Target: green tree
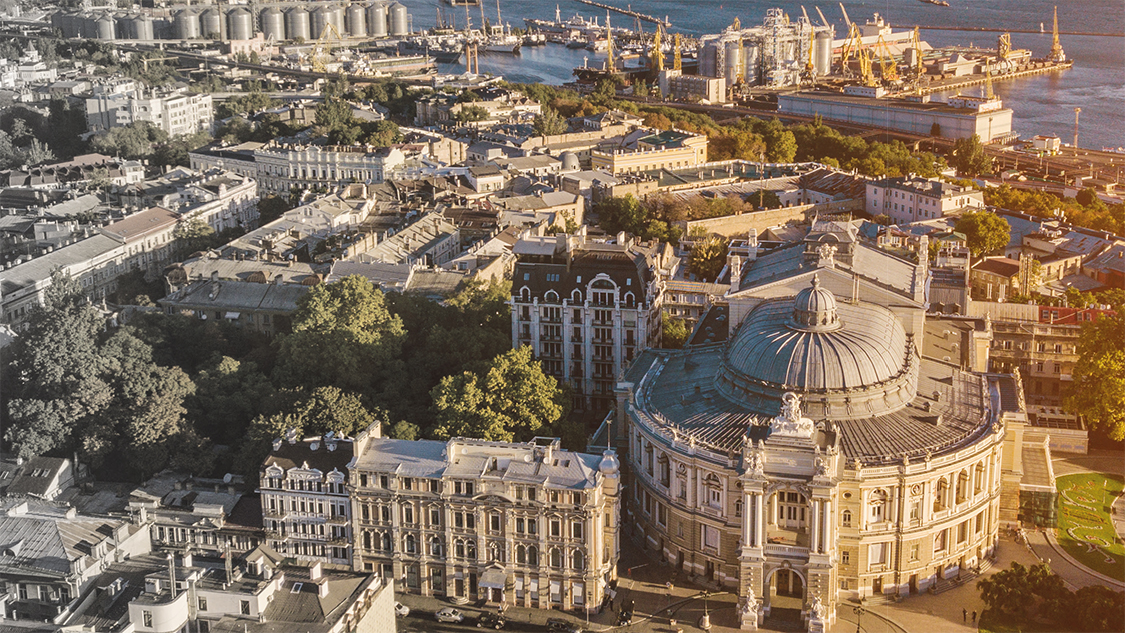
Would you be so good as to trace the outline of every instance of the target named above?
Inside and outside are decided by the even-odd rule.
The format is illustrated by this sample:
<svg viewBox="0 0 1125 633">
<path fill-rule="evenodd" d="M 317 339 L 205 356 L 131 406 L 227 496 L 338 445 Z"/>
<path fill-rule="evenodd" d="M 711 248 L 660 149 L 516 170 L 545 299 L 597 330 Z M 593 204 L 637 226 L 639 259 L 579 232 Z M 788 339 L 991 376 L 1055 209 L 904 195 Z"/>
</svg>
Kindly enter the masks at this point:
<svg viewBox="0 0 1125 633">
<path fill-rule="evenodd" d="M 127 126 L 121 127 L 115 127 L 97 134 L 90 139 L 90 145 L 92 150 L 99 153 L 131 160 L 145 159 L 151 157 L 156 144 L 166 142 L 169 138 L 167 133 L 146 121 L 137 121 Z"/>
<path fill-rule="evenodd" d="M 257 204 L 259 215 L 259 225 L 263 226 L 278 219 L 287 211 L 291 209 L 289 202 L 286 198 L 272 194 L 260 198 Z"/>
<path fill-rule="evenodd" d="M 1020 617 L 1032 606 L 1034 598 L 1027 568 L 1017 562 L 1012 561 L 1010 568 L 976 581 L 981 598 L 990 610 L 999 615 Z"/>
<path fill-rule="evenodd" d="M 376 121 L 371 127 L 366 138 L 366 144 L 378 147 L 386 147 L 401 142 L 403 137 L 398 125 L 391 121 L 387 120 Z"/>
<path fill-rule="evenodd" d="M 1125 440 L 1125 313 L 1118 312 L 1117 316 L 1100 318 L 1084 325 L 1077 347 L 1078 358 L 1073 371 L 1073 382 L 1067 401 L 1068 408 L 1073 412 L 1083 416 L 1090 428 L 1101 431 L 1115 441 Z"/>
<path fill-rule="evenodd" d="M 614 234 L 622 231 L 636 235 L 643 235 L 649 220 L 647 211 L 631 193 L 625 196 L 605 198 L 596 205 L 593 211 L 599 216 L 599 226 L 608 233 Z"/>
<path fill-rule="evenodd" d="M 152 162 L 157 165 L 164 166 L 190 166 L 189 152 L 204 146 L 213 140 L 210 132 L 202 131 L 194 134 L 183 134 L 175 136 L 164 142 L 155 144 L 153 150 Z"/>
<path fill-rule="evenodd" d="M 542 136 L 548 136 L 564 134 L 568 128 L 567 121 L 554 109 L 544 105 L 541 113 L 535 117 L 533 127 L 536 134 Z"/>
<path fill-rule="evenodd" d="M 1078 630 L 1094 632 L 1119 631 L 1125 630 L 1125 592 L 1116 592 L 1102 585 L 1091 585 L 1079 589 L 1072 604 L 1072 610 L 1067 613 L 1067 622 L 1071 621 L 1069 616 L 1076 616 Z"/>
<path fill-rule="evenodd" d="M 462 106 L 453 116 L 454 120 L 461 123 L 477 122 L 486 120 L 489 116 L 488 110 L 481 106 L 471 105 L 467 106 Z"/>
<path fill-rule="evenodd" d="M 713 236 L 697 242 L 691 250 L 691 257 L 687 269 L 702 280 L 716 281 L 726 262 L 727 241 L 719 237 Z"/>
<path fill-rule="evenodd" d="M 235 444 L 245 435 L 251 421 L 262 412 L 262 403 L 268 401 L 275 393 L 273 386 L 254 362 L 241 362 L 228 356 L 215 356 L 212 361 L 195 376 L 196 391 L 185 403 L 189 416 L 199 433 L 222 444 Z"/>
<path fill-rule="evenodd" d="M 542 429 L 552 427 L 566 412 L 564 393 L 554 378 L 544 374 L 538 361 L 533 359 L 530 347 L 525 346 L 505 353 L 493 360 L 486 369 L 479 372 L 466 372 L 444 378 L 432 392 L 434 412 L 437 423 L 435 433 L 439 438 L 472 437 L 495 441 L 527 441 Z"/>
<path fill-rule="evenodd" d="M 412 441 L 420 438 L 420 429 L 418 425 L 400 419 L 400 421 L 391 426 L 387 433 L 388 436 L 393 438 Z"/>
<path fill-rule="evenodd" d="M 766 157 L 769 162 L 778 163 L 786 163 L 793 162 L 797 152 L 797 145 L 795 136 L 791 130 L 782 130 L 765 137 L 766 149 Z"/>
<path fill-rule="evenodd" d="M 1005 219 L 990 211 L 984 210 L 973 210 L 965 213 L 956 223 L 954 230 L 966 235 L 968 248 L 974 257 L 981 257 L 1003 249 L 1010 242 L 1010 227 Z"/>
<path fill-rule="evenodd" d="M 959 173 L 970 176 L 974 176 L 991 171 L 992 162 L 985 152 L 979 136 L 974 134 L 971 138 L 962 138 L 955 141 L 950 159 L 950 163 Z"/>
<path fill-rule="evenodd" d="M 173 237 L 176 241 L 179 252 L 188 254 L 200 251 L 205 251 L 220 245 L 217 239 L 217 235 L 213 228 L 205 221 L 200 218 L 192 218 L 187 220 L 181 220 L 173 230 Z"/>
<path fill-rule="evenodd" d="M 257 417 L 251 424 L 250 437 L 267 440 L 285 436 L 286 430 L 295 429 L 298 437 L 321 435 L 331 431 L 338 436 L 353 437 L 375 421 L 375 415 L 366 404 L 364 398 L 356 393 L 344 391 L 336 387 L 328 386 L 309 390 L 301 388 L 289 390 L 279 395 L 279 399 L 290 402 L 278 412 Z"/>
<path fill-rule="evenodd" d="M 405 333 L 402 320 L 388 312 L 382 292 L 362 276 L 350 276 L 333 283 L 317 285 L 300 300 L 292 319 L 292 332 L 280 340 L 275 378 L 283 386 L 334 386 L 362 393 L 371 389 L 384 363 L 398 356 Z"/>
<path fill-rule="evenodd" d="M 671 317 L 666 313 L 662 313 L 662 348 L 679 349 L 685 344 L 690 334 L 690 331 L 685 320 Z"/>
</svg>

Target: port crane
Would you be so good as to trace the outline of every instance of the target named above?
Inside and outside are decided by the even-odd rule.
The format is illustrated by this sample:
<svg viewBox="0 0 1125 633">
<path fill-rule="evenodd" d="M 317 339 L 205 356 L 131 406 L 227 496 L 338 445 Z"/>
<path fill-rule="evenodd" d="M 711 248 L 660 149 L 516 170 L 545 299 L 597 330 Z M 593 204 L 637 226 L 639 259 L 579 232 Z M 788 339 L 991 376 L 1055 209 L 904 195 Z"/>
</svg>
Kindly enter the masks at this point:
<svg viewBox="0 0 1125 633">
<path fill-rule="evenodd" d="M 653 35 L 651 55 L 651 66 L 652 70 L 658 73 L 664 70 L 664 53 L 662 49 L 663 41 L 662 34 L 663 28 L 658 25 Z"/>
<path fill-rule="evenodd" d="M 876 53 L 879 58 L 882 79 L 885 83 L 897 81 L 899 76 L 896 63 L 884 38 L 880 34 L 875 47 Z"/>
<path fill-rule="evenodd" d="M 680 33 L 674 33 L 674 49 L 673 70 L 682 71 L 682 37 Z"/>
<path fill-rule="evenodd" d="M 312 71 L 319 74 L 328 72 L 326 66 L 329 56 L 330 42 L 329 37 L 333 38 L 338 42 L 343 39 L 334 23 L 328 21 L 323 28 L 316 42 L 311 58 Z"/>
</svg>

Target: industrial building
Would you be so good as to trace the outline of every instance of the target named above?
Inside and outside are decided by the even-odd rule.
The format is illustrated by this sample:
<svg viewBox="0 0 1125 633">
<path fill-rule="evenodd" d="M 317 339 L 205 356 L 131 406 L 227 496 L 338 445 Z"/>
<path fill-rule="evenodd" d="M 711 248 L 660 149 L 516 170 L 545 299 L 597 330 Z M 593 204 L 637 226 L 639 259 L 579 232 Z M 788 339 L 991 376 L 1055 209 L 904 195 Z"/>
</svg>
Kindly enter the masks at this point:
<svg viewBox="0 0 1125 633">
<path fill-rule="evenodd" d="M 984 142 L 1000 141 L 1014 136 L 1012 128 L 1012 110 L 1004 107 L 1000 100 L 961 96 L 950 98 L 947 103 L 931 102 L 928 97 L 897 99 L 822 91 L 803 91 L 778 95 L 778 109 L 780 113 L 813 117 L 819 116 L 826 120 L 877 127 L 914 134 L 928 136 L 936 132 L 942 137 L 956 139 L 976 135 Z"/>
<path fill-rule="evenodd" d="M 255 5 L 224 10 L 221 6 L 211 6 L 201 10 L 193 6 L 170 7 L 159 12 L 168 17 L 157 17 L 146 14 L 59 12 L 51 16 L 52 26 L 60 30 L 64 37 L 109 40 L 131 40 L 148 41 L 160 39 L 191 40 L 250 40 L 259 32 L 269 41 L 315 40 L 324 35 L 334 38 L 371 38 L 404 36 L 411 32 L 411 17 L 406 7 L 398 2 L 284 2 Z"/>
<path fill-rule="evenodd" d="M 803 77 L 811 73 L 817 76 L 828 75 L 832 70 L 833 26 L 815 26 L 804 16 L 793 21 L 779 8 L 767 9 L 765 20 L 762 25 L 742 30 L 738 22 L 720 34 L 704 35 L 699 43 L 699 75 L 724 78 L 728 86 L 740 85 L 777 87 L 799 85 Z"/>
</svg>

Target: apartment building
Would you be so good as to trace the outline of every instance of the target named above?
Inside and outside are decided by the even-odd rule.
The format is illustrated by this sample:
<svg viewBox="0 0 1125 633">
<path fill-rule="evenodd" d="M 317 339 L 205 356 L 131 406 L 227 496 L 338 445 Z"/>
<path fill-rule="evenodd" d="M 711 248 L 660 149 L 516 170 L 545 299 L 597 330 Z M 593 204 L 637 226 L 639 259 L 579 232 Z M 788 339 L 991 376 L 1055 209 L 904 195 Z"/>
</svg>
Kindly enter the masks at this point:
<svg viewBox="0 0 1125 633">
<path fill-rule="evenodd" d="M 973 188 L 914 176 L 889 178 L 869 182 L 866 186 L 867 211 L 873 215 L 889 215 L 893 224 L 902 224 L 942 217 L 953 212 L 985 207 L 983 193 Z"/>
<path fill-rule="evenodd" d="M 262 465 L 260 484 L 262 512 L 267 544 L 278 553 L 304 561 L 350 565 L 352 558 L 351 506 L 347 491 L 348 465 L 352 458 L 352 439 L 338 438 L 330 432 L 324 436 L 298 440 L 295 430 L 290 430 L 286 437 L 274 439 L 271 452 Z"/>
<path fill-rule="evenodd" d="M 445 442 L 425 440 L 411 441 L 382 438 L 378 422 L 359 436 L 353 445 L 356 459 L 350 471 L 355 541 L 354 570 L 396 579 L 408 591 L 429 595 L 543 609 L 599 609 L 609 585 L 615 579 L 619 547 L 619 462 L 612 451 L 596 456 L 563 450 L 557 438 L 538 438 L 524 444 L 457 438 Z"/>
<path fill-rule="evenodd" d="M 146 97 L 144 88 L 131 80 L 120 79 L 94 86 L 90 95 L 85 101 L 88 132 L 97 132 L 130 125 L 138 121 L 147 121 L 172 136 L 210 130 L 213 120 L 213 107 L 211 95 L 182 92 L 160 92 L 154 89 Z"/>
<path fill-rule="evenodd" d="M 614 383 L 625 367 L 643 350 L 660 344 L 664 284 L 659 273 L 671 253 L 656 242 L 642 243 L 620 234 L 613 240 L 598 240 L 587 236 L 583 226 L 574 235 L 525 236 L 512 248 L 517 258 L 514 272 L 511 305 L 513 347 L 530 345 L 546 373 L 573 386 L 576 407 L 600 410 L 612 407 Z"/>
<path fill-rule="evenodd" d="M 165 174 L 128 187 L 121 195 L 122 205 L 139 207 L 158 206 L 180 213 L 184 220 L 198 219 L 207 223 L 216 233 L 235 228 L 251 229 L 257 227 L 258 219 L 257 203 L 259 199 L 256 182 L 251 178 L 228 171 L 216 168 L 201 172 L 182 167 L 178 167 Z"/>
<path fill-rule="evenodd" d="M 390 173 L 404 165 L 407 155 L 398 147 L 375 148 L 364 145 L 341 146 L 301 145 L 293 144 L 289 145 L 249 143 L 226 147 L 217 143 L 188 152 L 191 169 L 204 170 L 216 167 L 228 169 L 255 179 L 263 193 L 287 195 L 293 187 L 304 188 L 354 183 L 378 184 L 390 177 Z M 419 145 L 419 152 L 427 147 Z"/>
<path fill-rule="evenodd" d="M 722 77 L 708 77 L 697 75 L 685 75 L 681 70 L 665 69 L 659 74 L 659 85 L 661 93 L 666 97 L 674 100 L 694 103 L 704 101 L 711 103 L 721 103 L 727 101 L 726 79 Z"/>
</svg>

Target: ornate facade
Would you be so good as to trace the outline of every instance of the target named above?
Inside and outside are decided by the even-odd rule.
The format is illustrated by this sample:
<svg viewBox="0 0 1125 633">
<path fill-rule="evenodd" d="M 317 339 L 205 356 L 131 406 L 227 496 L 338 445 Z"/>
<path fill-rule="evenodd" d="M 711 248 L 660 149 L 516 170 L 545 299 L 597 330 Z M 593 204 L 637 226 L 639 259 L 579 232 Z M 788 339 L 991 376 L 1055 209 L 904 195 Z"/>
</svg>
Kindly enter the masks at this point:
<svg viewBox="0 0 1125 633">
<path fill-rule="evenodd" d="M 397 579 L 407 591 L 448 597 L 457 602 L 484 600 L 495 603 L 545 609 L 597 609 L 605 598 L 606 585 L 615 579 L 618 555 L 619 463 L 611 450 L 600 456 L 562 450 L 556 438 L 539 438 L 529 443 L 508 443 L 459 438 L 444 442 L 426 440 L 410 441 L 382 438 L 377 423 L 356 439 L 351 479 L 355 540 L 354 569 Z"/>
<path fill-rule="evenodd" d="M 617 443 L 625 448 L 626 482 L 625 520 L 635 538 L 681 571 L 739 591 L 742 629 L 754 630 L 768 618 L 801 618 L 810 632 L 826 630 L 843 600 L 885 595 L 910 596 L 960 573 L 969 573 L 995 550 L 1001 520 L 1014 520 L 1018 508 L 1020 431 L 1024 417 L 1019 378 L 971 373 L 948 362 L 923 357 L 925 263 L 907 262 L 859 241 L 848 223 L 816 222 L 805 242 L 774 250 L 743 268 L 735 261 L 735 284 L 729 296 L 732 334 L 728 342 L 705 344 L 682 350 L 648 350 L 618 384 Z"/>
</svg>

